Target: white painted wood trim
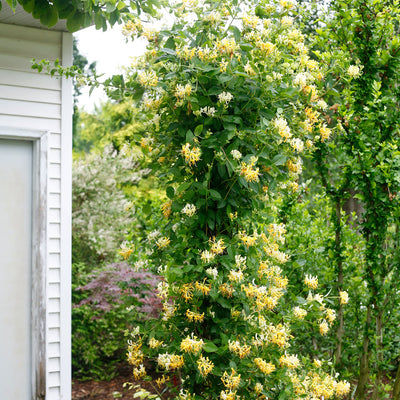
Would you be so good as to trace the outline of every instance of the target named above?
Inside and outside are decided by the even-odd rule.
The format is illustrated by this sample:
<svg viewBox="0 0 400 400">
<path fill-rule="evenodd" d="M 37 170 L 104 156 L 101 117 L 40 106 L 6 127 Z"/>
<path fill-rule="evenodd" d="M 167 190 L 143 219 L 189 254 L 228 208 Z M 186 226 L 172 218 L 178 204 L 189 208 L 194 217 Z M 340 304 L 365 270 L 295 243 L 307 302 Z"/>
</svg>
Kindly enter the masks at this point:
<svg viewBox="0 0 400 400">
<path fill-rule="evenodd" d="M 36 393 L 37 400 L 46 398 L 46 391 L 47 359 L 46 349 L 47 335 L 47 319 L 46 312 L 47 300 L 46 289 L 47 267 L 47 183 L 48 161 L 48 135 L 42 135 L 40 139 L 34 142 L 34 165 L 39 167 L 39 171 L 33 170 L 34 183 L 34 187 L 39 187 L 38 191 L 34 192 L 34 208 L 39 211 L 34 213 L 33 217 L 35 229 L 33 233 L 33 249 L 35 256 L 33 260 L 32 283 L 32 333 L 35 338 L 32 347 L 32 393 Z"/>
<path fill-rule="evenodd" d="M 44 400 L 46 397 L 46 378 L 47 374 L 46 367 L 47 362 L 46 345 L 46 334 L 47 330 L 46 323 L 46 306 L 47 302 L 46 289 L 47 261 L 47 175 L 48 133 L 43 131 L 25 130 L 19 130 L 2 126 L 0 129 L 0 137 L 9 139 L 33 141 L 33 166 L 32 175 L 33 179 L 32 210 L 32 262 L 31 271 L 32 275 L 31 290 L 31 325 L 32 329 L 31 344 L 31 392 L 33 400 Z"/>
<path fill-rule="evenodd" d="M 61 130 L 61 212 L 61 291 L 60 306 L 61 310 L 60 333 L 60 352 L 61 356 L 60 365 L 60 384 L 61 400 L 71 400 L 71 229 L 72 207 L 72 117 L 73 111 L 72 80 L 62 77 Z M 62 33 L 62 66 L 71 66 L 73 59 L 73 43 L 72 34 L 68 33 Z"/>
</svg>

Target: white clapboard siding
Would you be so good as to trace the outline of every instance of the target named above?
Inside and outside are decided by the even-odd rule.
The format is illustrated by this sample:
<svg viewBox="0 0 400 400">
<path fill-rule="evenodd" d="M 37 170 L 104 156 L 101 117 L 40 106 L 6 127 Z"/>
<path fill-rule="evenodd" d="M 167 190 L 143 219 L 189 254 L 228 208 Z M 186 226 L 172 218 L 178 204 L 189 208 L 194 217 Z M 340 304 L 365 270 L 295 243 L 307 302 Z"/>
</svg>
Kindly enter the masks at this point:
<svg viewBox="0 0 400 400">
<path fill-rule="evenodd" d="M 61 113 L 61 105 L 58 104 L 42 103 L 27 101 L 4 99 L 0 99 L 0 109 L 3 114 L 7 114 L 17 116 L 23 116 L 36 117 L 48 119 L 58 119 Z"/>
<path fill-rule="evenodd" d="M 47 253 L 46 286 L 46 400 L 71 400 L 70 355 L 70 233 L 71 198 L 70 191 L 71 180 L 72 98 L 72 83 L 64 79 L 52 77 L 32 69 L 32 59 L 60 60 L 61 65 L 70 66 L 72 62 L 72 36 L 67 33 L 0 23 L 0 128 L 14 128 L 19 130 L 47 132 L 47 238 L 46 249 Z"/>
<path fill-rule="evenodd" d="M 53 369 L 51 370 L 58 370 L 60 366 L 60 359 L 58 358 L 49 358 L 48 362 L 50 367 Z"/>
<path fill-rule="evenodd" d="M 0 54 L 0 64 L 3 69 L 13 70 L 20 71 L 30 71 L 32 66 L 32 58 L 25 56 L 6 54 L 2 51 Z M 4 50 L 0 48 L 0 51 Z"/>
<path fill-rule="evenodd" d="M 49 192 L 49 200 L 53 207 L 61 207 L 61 194 L 59 193 Z M 53 236 L 50 232 L 50 237 L 54 237 L 56 236 Z M 55 237 L 59 237 L 59 233 L 58 231 L 58 235 Z M 51 229 L 51 227 L 48 228 Z"/>
<path fill-rule="evenodd" d="M 48 297 L 49 301 L 52 299 L 59 299 L 60 297 L 60 283 L 55 283 L 49 282 L 48 285 Z"/>
<path fill-rule="evenodd" d="M 60 385 L 60 374 L 57 370 L 56 372 L 50 372 L 48 375 L 48 387 L 59 387 Z"/>
<path fill-rule="evenodd" d="M 53 399 L 59 399 L 64 397 L 61 397 L 60 388 L 59 386 L 58 386 L 56 387 L 49 387 L 47 390 L 47 397 Z"/>
<path fill-rule="evenodd" d="M 60 332 L 60 328 L 58 327 L 54 327 L 56 328 L 49 328 L 48 331 L 48 339 L 49 343 L 56 343 L 60 342 L 60 336 L 61 338 Z M 59 371 L 59 369 L 58 369 L 52 368 L 54 369 L 50 369 L 50 371 Z M 60 359 L 59 356 L 58 359 Z"/>
<path fill-rule="evenodd" d="M 58 177 L 51 177 L 49 180 L 49 193 L 61 193 L 61 179 Z"/>
<path fill-rule="evenodd" d="M 49 147 L 51 150 L 54 149 L 61 149 L 61 135 L 56 133 L 52 132 L 49 139 Z M 52 155 L 51 154 L 49 158 L 51 158 Z"/>
<path fill-rule="evenodd" d="M 57 178 L 61 178 L 61 163 L 50 163 L 49 166 L 49 173 L 52 177 Z"/>
<path fill-rule="evenodd" d="M 48 344 L 47 349 L 48 355 L 48 359 L 51 358 L 60 357 L 60 345 L 59 341 L 53 341 L 55 342 L 50 341 Z"/>
<path fill-rule="evenodd" d="M 49 301 L 48 307 L 48 311 L 49 313 L 54 312 L 60 312 L 60 300 L 58 299 L 52 299 L 50 300 Z M 50 272 L 54 270 L 50 269 Z"/>
<path fill-rule="evenodd" d="M 60 245 L 60 238 L 49 238 L 48 241 L 48 247 L 49 253 L 60 253 L 61 246 Z"/>
<path fill-rule="evenodd" d="M 48 211 L 48 221 L 51 223 L 60 223 L 61 221 L 61 212 L 59 208 L 49 208 Z"/>
<path fill-rule="evenodd" d="M 3 54 L 10 55 L 19 55 L 22 53 L 28 57 L 33 58 L 37 60 L 46 59 L 52 60 L 59 59 L 61 55 L 59 44 L 54 44 L 43 42 L 38 42 L 27 39 L 19 39 L 7 37 L 8 38 L 0 38 L 0 50 Z"/>
<path fill-rule="evenodd" d="M 30 41 L 59 45 L 61 40 L 60 38 L 61 32 L 50 32 L 46 30 L 40 29 L 23 28 L 19 26 L 10 24 L 0 24 L 0 37 L 11 37 L 17 39 L 26 40 L 28 37 Z"/>
<path fill-rule="evenodd" d="M 0 69 L 0 84 L 9 85 L 19 86 L 31 88 L 38 88 L 56 90 L 60 90 L 61 84 L 61 80 L 58 78 L 53 78 L 43 73 L 39 73 L 35 71 L 27 71 L 29 72 L 6 69 Z"/>
<path fill-rule="evenodd" d="M 50 329 L 54 328 L 58 328 L 60 325 L 60 313 L 58 312 L 54 312 L 56 313 L 48 313 L 48 317 L 47 322 L 49 330 Z"/>
<path fill-rule="evenodd" d="M 2 110 L 0 110 L 0 124 L 2 126 L 19 129 L 40 131 L 40 130 L 52 132 L 53 131 L 59 132 L 61 129 L 61 124 L 59 119 L 40 119 L 40 118 L 11 115 L 5 115 L 1 113 Z"/>
<path fill-rule="evenodd" d="M 52 148 L 52 150 L 50 154 L 49 155 L 48 160 L 50 163 L 59 162 L 61 159 L 61 150 L 57 148 Z"/>
<path fill-rule="evenodd" d="M 48 281 L 52 283 L 61 283 L 61 278 L 60 269 L 58 268 L 50 268 L 48 274 Z M 52 310 L 55 306 L 55 304 L 58 304 L 56 300 L 58 299 L 52 299 L 51 304 L 50 306 L 50 299 L 48 304 L 49 308 L 48 311 L 51 312 L 52 312 Z M 61 311 L 58 308 L 57 312 Z"/>
<path fill-rule="evenodd" d="M 60 254 L 49 254 L 48 257 L 48 264 L 49 268 L 58 268 L 60 264 Z"/>
<path fill-rule="evenodd" d="M 2 85 L 0 83 L 0 98 L 5 99 L 25 101 L 40 103 L 56 104 L 59 105 L 61 104 L 61 95 L 60 90 L 49 90 L 37 88 L 29 88 L 20 86 Z M 0 65 L 3 65 L 0 58 Z"/>
<path fill-rule="evenodd" d="M 60 223 L 49 223 L 48 237 L 51 238 L 55 238 L 60 237 L 61 232 L 61 228 Z M 58 195 L 50 194 L 49 197 L 56 196 L 60 196 Z M 50 265 L 49 266 L 50 268 Z"/>
</svg>

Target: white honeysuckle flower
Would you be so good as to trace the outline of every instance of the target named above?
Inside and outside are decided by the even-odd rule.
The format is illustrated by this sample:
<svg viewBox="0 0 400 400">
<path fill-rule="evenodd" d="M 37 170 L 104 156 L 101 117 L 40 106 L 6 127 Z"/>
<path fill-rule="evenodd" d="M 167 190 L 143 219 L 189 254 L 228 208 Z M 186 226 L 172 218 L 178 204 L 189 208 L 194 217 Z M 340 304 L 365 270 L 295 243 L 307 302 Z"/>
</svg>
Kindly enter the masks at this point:
<svg viewBox="0 0 400 400">
<path fill-rule="evenodd" d="M 231 93 L 227 92 L 224 91 L 218 95 L 219 102 L 221 103 L 225 103 L 226 106 L 233 98 L 233 95 Z"/>
<path fill-rule="evenodd" d="M 232 156 L 233 159 L 236 160 L 240 160 L 242 156 L 241 152 L 235 149 L 230 152 Z"/>
<path fill-rule="evenodd" d="M 184 206 L 184 207 L 181 211 L 181 212 L 189 217 L 193 216 L 196 212 L 197 210 L 195 205 L 193 204 L 189 204 L 189 203 Z"/>
</svg>

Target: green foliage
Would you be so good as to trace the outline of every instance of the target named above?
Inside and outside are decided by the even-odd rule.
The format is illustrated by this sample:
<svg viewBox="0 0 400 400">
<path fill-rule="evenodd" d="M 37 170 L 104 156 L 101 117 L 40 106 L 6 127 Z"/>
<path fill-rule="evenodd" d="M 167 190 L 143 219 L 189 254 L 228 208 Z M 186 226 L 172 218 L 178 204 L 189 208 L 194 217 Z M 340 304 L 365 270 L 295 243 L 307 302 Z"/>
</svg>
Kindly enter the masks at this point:
<svg viewBox="0 0 400 400">
<path fill-rule="evenodd" d="M 147 0 L 145 1 L 137 0 L 126 2 L 122 0 L 104 0 L 100 2 L 96 0 L 57 0 L 53 1 L 43 0 L 5 0 L 15 12 L 18 3 L 29 13 L 35 18 L 39 20 L 44 26 L 51 27 L 55 25 L 60 20 L 66 20 L 67 27 L 70 32 L 74 32 L 94 24 L 96 28 L 106 30 L 109 23 L 112 27 L 115 23 L 120 23 L 125 19 L 133 14 L 139 14 L 143 12 L 153 15 L 155 15 L 162 2 L 158 0 Z"/>
<path fill-rule="evenodd" d="M 125 143 L 131 141 L 135 134 L 141 130 L 145 120 L 145 115 L 141 114 L 131 101 L 127 100 L 117 103 L 107 102 L 95 108 L 94 112 L 90 113 L 79 111 L 76 125 L 77 127 L 73 145 L 75 154 L 81 154 L 90 152 L 93 148 L 96 151 L 101 150 L 107 145 L 111 143 L 117 150 L 121 149 Z"/>
<path fill-rule="evenodd" d="M 93 140 L 93 148 L 90 153 L 75 154 L 75 160 L 73 164 L 73 227 L 72 234 L 73 254 L 72 298 L 73 302 L 72 319 L 72 360 L 74 377 L 81 379 L 111 379 L 118 371 L 118 367 L 125 358 L 126 348 L 125 331 L 135 326 L 150 315 L 156 315 L 158 303 L 153 292 L 157 282 L 153 276 L 145 273 L 135 273 L 125 264 L 114 264 L 107 267 L 102 265 L 116 260 L 119 246 L 127 237 L 132 244 L 128 246 L 140 248 L 141 231 L 154 229 L 151 214 L 158 195 L 157 186 L 153 180 L 142 180 L 150 171 L 140 167 L 143 156 L 139 150 L 126 144 L 117 150 L 94 132 L 99 127 L 103 125 L 107 128 L 114 126 L 107 138 L 112 138 L 120 133 L 118 129 L 125 130 L 122 136 L 131 134 L 132 115 L 127 104 L 114 105 L 106 104 L 96 117 L 88 115 L 86 118 L 98 121 L 98 125 L 88 124 L 85 128 L 89 137 Z M 123 243 L 120 249 L 121 254 L 125 256 L 132 250 L 125 254 L 127 244 Z M 115 126 L 117 119 L 119 124 Z"/>
<path fill-rule="evenodd" d="M 290 215 L 287 222 L 286 249 L 292 255 L 287 264 L 289 282 L 297 288 L 296 293 L 303 291 L 303 299 L 308 296 L 307 288 L 304 288 L 303 277 L 306 273 L 317 276 L 321 292 L 331 294 L 327 300 L 328 306 L 334 310 L 337 316 L 339 312 L 339 305 L 337 301 L 332 301 L 337 294 L 337 268 L 335 232 L 335 223 L 331 219 L 331 201 L 329 197 L 318 195 L 311 195 L 304 190 L 290 207 Z M 344 307 L 344 319 L 346 326 L 344 337 L 342 371 L 346 368 L 346 375 L 351 376 L 354 372 L 354 367 L 357 363 L 361 344 L 358 334 L 360 327 L 359 315 L 365 301 L 365 290 L 358 272 L 362 269 L 365 244 L 352 224 L 345 224 L 342 228 L 342 264 L 344 276 L 347 278 L 340 288 L 351 294 L 350 302 Z M 335 321 L 330 332 L 324 337 L 316 336 L 317 321 L 299 321 L 293 345 L 302 353 L 308 354 L 314 358 L 331 360 L 337 346 L 336 335 L 339 321 Z M 277 202 L 277 212 L 280 213 L 285 203 Z M 347 220 L 343 212 L 342 219 Z M 312 181 L 307 183 L 312 186 Z M 289 210 L 285 209 L 286 215 Z"/>
<path fill-rule="evenodd" d="M 73 167 L 73 222 L 72 227 L 73 245 L 73 262 L 84 262 L 89 264 L 114 261 L 117 254 L 116 250 L 124 239 L 124 235 L 134 220 L 134 210 L 125 195 L 123 189 L 124 185 L 132 186 L 138 183 L 142 176 L 149 171 L 138 170 L 138 159 L 134 152 L 127 147 L 118 154 L 111 146 L 107 146 L 101 154 L 92 153 L 82 160 L 75 160 Z"/>
<path fill-rule="evenodd" d="M 78 46 L 78 42 L 76 38 L 77 37 L 73 37 L 73 65 L 75 66 L 85 73 L 88 74 L 94 73 L 96 69 L 96 61 L 93 62 L 89 64 L 89 62 L 87 58 L 79 52 Z M 74 103 L 76 102 L 76 98 L 80 95 L 81 95 L 80 88 L 79 86 L 75 84 L 74 87 Z"/>
<path fill-rule="evenodd" d="M 73 65 L 83 72 L 91 74 L 91 73 L 95 73 L 96 67 L 96 62 L 89 63 L 86 57 L 79 53 L 77 42 L 77 40 L 74 36 L 73 41 Z M 80 86 L 74 82 L 74 101 L 73 122 L 73 126 L 72 130 L 73 138 L 73 148 L 77 147 L 76 146 L 77 134 L 77 128 L 79 117 L 79 112 L 77 104 L 78 96 L 81 95 Z"/>
<path fill-rule="evenodd" d="M 117 77 L 112 83 L 118 87 L 110 90 L 113 96 L 143 94 L 141 106 L 148 116 L 140 141 L 144 154 L 152 160 L 152 168 L 165 186 L 167 200 L 161 209 L 165 221 L 147 235 L 144 253 L 131 255 L 140 258 L 134 263 L 157 271 L 163 279 L 158 288 L 158 295 L 163 301 L 163 317 L 132 332 L 128 360 L 133 365 L 135 378 L 146 376 L 144 359 L 155 364 L 167 376 L 179 372 L 182 390 L 177 398 L 198 399 L 236 398 L 257 399 L 261 394 L 272 399 L 290 399 L 303 390 L 308 394 L 328 398 L 346 393 L 349 389 L 345 382 L 338 383 L 316 362 L 289 349 L 296 321 L 308 314 L 310 321 L 317 321 L 315 335 L 324 335 L 332 322 L 326 303 L 326 297 L 316 292 L 318 284 L 312 276 L 304 280 L 313 293 L 305 299 L 297 298 L 283 272 L 289 255 L 281 251 L 285 232 L 284 226 L 274 222 L 270 207 L 272 196 L 293 195 L 298 189 L 302 153 L 317 142 L 328 140 L 331 132 L 316 115 L 325 105 L 318 92 L 322 75 L 317 63 L 308 56 L 303 36 L 293 23 L 291 2 L 283 2 L 279 5 L 262 5 L 258 12 L 263 18 L 242 11 L 235 2 L 207 3 L 200 8 L 194 1 L 176 6 L 174 26 L 167 31 L 152 32 L 138 20 L 133 20 L 124 27 L 126 36 L 144 36 L 149 40 L 148 53 L 123 77 Z M 286 307 L 283 297 L 294 295 L 296 307 Z M 248 2 L 241 9 L 251 10 L 255 4 Z M 318 383 L 318 389 L 308 383 L 310 378 Z"/>
<path fill-rule="evenodd" d="M 364 245 L 359 256 L 361 264 L 358 270 L 348 271 L 341 270 L 347 238 L 342 237 L 343 218 L 336 218 L 338 246 L 335 251 L 335 263 L 346 280 L 351 279 L 363 283 L 361 294 L 357 302 L 358 310 L 354 310 L 351 321 L 353 330 L 358 331 L 357 323 L 362 326 L 363 335 L 359 379 L 356 398 L 364 399 L 367 391 L 366 386 L 369 375 L 376 371 L 373 399 L 378 399 L 385 362 L 385 348 L 384 331 L 390 336 L 391 319 L 394 315 L 391 310 L 394 304 L 389 305 L 391 298 L 397 294 L 398 278 L 398 264 L 393 255 L 397 253 L 398 239 L 395 233 L 398 229 L 399 201 L 397 194 L 400 188 L 399 138 L 399 89 L 400 43 L 398 32 L 399 4 L 395 2 L 356 1 L 352 2 L 334 1 L 331 8 L 332 17 L 326 30 L 318 30 L 319 36 L 317 56 L 329 67 L 326 80 L 327 97 L 332 105 L 325 115 L 330 124 L 340 127 L 341 132 L 330 145 L 319 143 L 314 156 L 323 186 L 335 205 L 342 209 L 347 197 L 361 204 L 357 229 Z M 333 207 L 331 215 L 336 215 Z"/>
<path fill-rule="evenodd" d="M 72 296 L 74 306 L 72 310 L 72 364 L 74 377 L 81 379 L 111 379 L 117 372 L 117 368 L 125 358 L 125 351 L 126 331 L 150 316 L 158 316 L 159 302 L 153 293 L 158 281 L 149 273 L 135 273 L 125 264 L 114 264 L 88 274 L 86 264 L 73 264 L 73 279 Z"/>
</svg>

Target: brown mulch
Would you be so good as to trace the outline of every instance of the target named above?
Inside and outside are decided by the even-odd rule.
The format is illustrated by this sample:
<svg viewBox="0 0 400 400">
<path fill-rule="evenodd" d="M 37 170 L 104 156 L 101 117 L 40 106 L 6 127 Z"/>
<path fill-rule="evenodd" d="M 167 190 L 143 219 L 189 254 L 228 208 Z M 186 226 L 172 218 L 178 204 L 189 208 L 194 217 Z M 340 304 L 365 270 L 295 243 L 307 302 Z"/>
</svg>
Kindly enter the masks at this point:
<svg viewBox="0 0 400 400">
<path fill-rule="evenodd" d="M 125 400 L 132 400 L 136 391 L 134 387 L 138 386 L 152 393 L 156 393 L 150 383 L 146 381 L 135 381 L 131 373 L 132 369 L 129 365 L 122 365 L 118 370 L 118 375 L 114 378 L 108 381 L 103 381 L 89 380 L 85 381 L 73 380 L 72 385 L 72 400 L 114 400 L 118 399 Z M 164 394 L 163 399 L 171 398 L 172 397 Z"/>
<path fill-rule="evenodd" d="M 85 381 L 73 380 L 72 389 L 72 400 L 114 400 L 118 399 L 125 400 L 133 400 L 133 396 L 135 393 L 135 386 L 138 385 L 152 393 L 156 393 L 150 383 L 145 381 L 134 381 L 131 372 L 131 368 L 126 365 L 119 367 L 117 376 L 109 381 L 97 381 L 93 380 Z M 383 383 L 391 387 L 393 383 L 391 379 L 386 376 L 383 379 Z M 164 395 L 163 399 L 173 398 L 173 396 Z M 367 399 L 371 398 L 372 389 L 369 394 L 368 392 Z M 355 382 L 352 385 L 352 390 L 354 390 Z"/>
<path fill-rule="evenodd" d="M 78 381 L 74 380 L 72 386 L 72 400 L 82 400 L 86 399 L 99 400 L 110 400 L 121 399 L 125 400 L 129 399 L 132 400 L 133 396 L 133 391 L 123 387 L 124 383 L 129 381 L 129 377 L 120 377 L 120 376 L 108 381 Z"/>
</svg>

